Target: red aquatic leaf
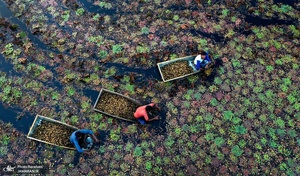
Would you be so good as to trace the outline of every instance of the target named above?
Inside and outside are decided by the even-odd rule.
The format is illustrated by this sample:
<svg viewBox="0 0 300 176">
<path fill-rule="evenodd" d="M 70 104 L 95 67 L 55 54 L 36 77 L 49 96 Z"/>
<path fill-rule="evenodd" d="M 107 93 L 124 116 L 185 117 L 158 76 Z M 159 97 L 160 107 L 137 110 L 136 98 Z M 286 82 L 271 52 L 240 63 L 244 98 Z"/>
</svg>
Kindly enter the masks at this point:
<svg viewBox="0 0 300 176">
<path fill-rule="evenodd" d="M 245 148 L 245 150 L 244 150 L 246 155 L 249 156 L 251 156 L 252 152 L 253 151 L 249 148 Z"/>
<path fill-rule="evenodd" d="M 187 35 L 186 37 L 185 35 L 181 37 L 181 40 L 184 42 L 186 42 L 188 38 L 187 39 Z"/>
<path fill-rule="evenodd" d="M 212 166 L 216 167 L 220 167 L 219 166 L 221 163 L 221 161 L 217 158 L 213 158 L 211 162 Z"/>
<path fill-rule="evenodd" d="M 25 64 L 27 61 L 27 59 L 22 57 L 23 58 L 19 58 L 18 61 L 20 64 Z"/>
<path fill-rule="evenodd" d="M 153 35 L 155 34 L 149 34 L 148 37 L 150 40 L 153 40 L 155 36 Z"/>
<path fill-rule="evenodd" d="M 223 57 L 222 60 L 223 63 L 227 63 L 228 62 L 228 58 L 227 57 Z"/>
<path fill-rule="evenodd" d="M 197 167 L 193 166 L 195 165 L 191 165 L 187 167 L 187 172 L 188 170 L 189 175 L 197 175 L 198 171 Z"/>
<path fill-rule="evenodd" d="M 192 14 L 193 19 L 194 18 L 198 16 L 199 14 L 199 12 L 197 11 L 193 11 Z"/>
<path fill-rule="evenodd" d="M 274 52 L 278 51 L 277 50 L 274 46 L 271 46 L 269 49 L 269 51 Z"/>
<path fill-rule="evenodd" d="M 239 17 L 235 22 L 235 25 L 238 26 L 242 23 L 242 21 Z"/>
<path fill-rule="evenodd" d="M 186 119 L 185 121 L 186 116 L 185 118 L 180 117 L 182 118 L 179 118 L 179 122 L 181 125 L 185 124 Z"/>
<path fill-rule="evenodd" d="M 192 1 L 193 0 L 185 0 L 185 3 L 188 5 L 190 5 Z"/>
<path fill-rule="evenodd" d="M 275 114 L 278 115 L 282 112 L 282 109 L 278 108 L 275 109 Z"/>
<path fill-rule="evenodd" d="M 146 22 L 147 21 L 141 21 L 143 20 L 139 21 L 138 25 L 140 26 L 138 27 L 142 27 L 141 28 L 145 26 Z"/>
<path fill-rule="evenodd" d="M 155 137 L 157 138 L 156 139 L 159 141 L 163 141 L 165 137 L 164 135 L 159 135 Z"/>
<path fill-rule="evenodd" d="M 230 166 L 229 170 L 234 173 L 236 173 L 238 169 L 238 166 L 234 165 L 235 166 Z"/>
<path fill-rule="evenodd" d="M 223 99 L 224 95 L 222 91 L 221 93 L 220 91 L 216 93 L 216 97 L 218 101 L 219 99 L 219 101 Z"/>
<path fill-rule="evenodd" d="M 193 37 L 192 36 L 188 36 L 187 41 L 189 42 L 193 42 Z"/>
<path fill-rule="evenodd" d="M 216 108 L 214 107 L 208 107 L 207 110 L 208 112 L 214 114 L 216 112 Z"/>
<path fill-rule="evenodd" d="M 100 1 L 96 1 L 92 4 L 95 5 L 99 5 L 100 3 Z"/>
<path fill-rule="evenodd" d="M 202 98 L 208 102 L 210 102 L 213 97 L 211 93 L 206 93 L 202 96 L 204 97 Z"/>
<path fill-rule="evenodd" d="M 151 26 L 149 29 L 149 32 L 154 33 L 156 32 L 156 27 L 155 26 Z"/>
<path fill-rule="evenodd" d="M 226 94 L 224 97 L 226 101 L 229 101 L 231 98 L 230 94 Z"/>
<path fill-rule="evenodd" d="M 132 164 L 134 162 L 134 158 L 132 154 L 127 154 L 126 156 L 125 154 L 124 160 L 129 163 Z"/>
<path fill-rule="evenodd" d="M 221 174 L 225 174 L 227 171 L 228 170 L 226 166 L 224 165 L 222 165 L 219 171 Z"/>
<path fill-rule="evenodd" d="M 58 5 L 56 1 L 54 0 L 49 0 L 48 3 L 50 5 L 56 7 Z"/>
<path fill-rule="evenodd" d="M 192 101 L 191 105 L 192 105 L 193 108 L 201 107 L 199 106 L 201 105 L 199 101 Z"/>
<path fill-rule="evenodd" d="M 250 173 L 251 172 L 247 169 L 243 169 L 243 175 L 248 176 Z"/>
<path fill-rule="evenodd" d="M 163 154 L 165 150 L 163 146 L 159 147 L 156 149 L 156 153 L 157 152 L 161 154 Z"/>
<path fill-rule="evenodd" d="M 185 29 L 189 28 L 190 25 L 188 24 L 180 24 L 180 28 L 184 30 Z"/>
<path fill-rule="evenodd" d="M 178 125 L 177 120 L 178 119 L 174 118 L 168 123 L 172 126 L 177 126 Z"/>
<path fill-rule="evenodd" d="M 228 148 L 224 147 L 222 147 L 222 151 L 224 154 L 228 154 L 230 152 Z"/>
<path fill-rule="evenodd" d="M 196 142 L 196 141 L 198 137 L 197 135 L 191 135 L 190 139 L 192 140 L 190 141 Z"/>
<path fill-rule="evenodd" d="M 277 96 L 280 98 L 284 99 L 284 97 L 285 99 L 287 95 L 285 95 L 287 94 L 283 92 L 279 92 Z"/>
</svg>

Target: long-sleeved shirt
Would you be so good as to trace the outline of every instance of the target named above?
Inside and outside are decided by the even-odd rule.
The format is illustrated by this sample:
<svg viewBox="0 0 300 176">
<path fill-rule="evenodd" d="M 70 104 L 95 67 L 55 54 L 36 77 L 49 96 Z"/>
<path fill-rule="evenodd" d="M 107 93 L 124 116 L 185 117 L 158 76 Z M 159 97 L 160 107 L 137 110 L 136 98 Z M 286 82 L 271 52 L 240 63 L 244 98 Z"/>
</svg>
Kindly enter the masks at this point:
<svg viewBox="0 0 300 176">
<path fill-rule="evenodd" d="M 197 70 L 201 69 L 200 68 L 200 66 L 203 60 L 201 56 L 201 54 L 199 54 L 194 60 L 194 65 L 195 65 Z"/>
<path fill-rule="evenodd" d="M 70 137 L 71 144 L 72 143 L 73 143 L 78 152 L 83 153 L 84 151 L 80 146 L 78 142 L 77 138 L 75 134 L 76 132 L 80 132 L 84 134 L 88 134 L 93 135 L 93 132 L 91 130 L 87 129 L 80 129 L 82 130 L 78 130 L 74 131 Z"/>
<path fill-rule="evenodd" d="M 197 70 L 201 69 L 199 68 L 204 68 L 210 61 L 211 63 L 211 59 L 210 59 L 208 54 L 206 54 L 204 60 L 201 56 L 201 54 L 197 56 L 194 60 L 194 65 L 195 65 Z"/>
<path fill-rule="evenodd" d="M 156 104 L 152 103 L 151 104 L 145 105 L 138 108 L 137 109 L 135 113 L 134 112 L 134 117 L 137 118 L 145 117 L 144 118 L 147 122 L 149 119 L 148 115 L 146 111 L 146 107 L 148 106 L 152 106 L 152 107 Z"/>
</svg>

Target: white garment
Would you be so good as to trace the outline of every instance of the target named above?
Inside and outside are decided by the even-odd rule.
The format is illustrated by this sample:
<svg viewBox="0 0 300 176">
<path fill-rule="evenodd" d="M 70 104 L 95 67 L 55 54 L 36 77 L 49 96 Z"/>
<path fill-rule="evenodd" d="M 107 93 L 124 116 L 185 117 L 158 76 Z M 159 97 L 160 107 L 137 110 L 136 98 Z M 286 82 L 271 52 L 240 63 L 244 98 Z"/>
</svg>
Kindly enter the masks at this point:
<svg viewBox="0 0 300 176">
<path fill-rule="evenodd" d="M 199 59 L 200 63 L 204 60 L 201 58 L 201 54 L 199 54 L 194 60 L 194 64 L 197 65 L 197 62 Z"/>
</svg>

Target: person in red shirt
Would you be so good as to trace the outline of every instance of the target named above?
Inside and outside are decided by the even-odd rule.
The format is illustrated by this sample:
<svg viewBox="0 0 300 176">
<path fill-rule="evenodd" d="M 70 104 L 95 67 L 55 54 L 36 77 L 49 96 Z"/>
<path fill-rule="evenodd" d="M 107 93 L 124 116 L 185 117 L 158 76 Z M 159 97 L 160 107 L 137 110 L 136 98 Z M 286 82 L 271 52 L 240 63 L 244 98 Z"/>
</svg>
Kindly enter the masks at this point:
<svg viewBox="0 0 300 176">
<path fill-rule="evenodd" d="M 134 114 L 134 117 L 143 125 L 145 125 L 147 121 L 148 122 L 155 120 L 158 120 L 158 116 L 154 117 L 155 118 L 149 118 L 149 114 L 150 116 L 150 117 L 152 116 L 151 111 L 155 110 L 156 107 L 159 111 L 161 109 L 154 103 L 150 103 L 150 104 L 142 106 L 137 108 Z"/>
</svg>

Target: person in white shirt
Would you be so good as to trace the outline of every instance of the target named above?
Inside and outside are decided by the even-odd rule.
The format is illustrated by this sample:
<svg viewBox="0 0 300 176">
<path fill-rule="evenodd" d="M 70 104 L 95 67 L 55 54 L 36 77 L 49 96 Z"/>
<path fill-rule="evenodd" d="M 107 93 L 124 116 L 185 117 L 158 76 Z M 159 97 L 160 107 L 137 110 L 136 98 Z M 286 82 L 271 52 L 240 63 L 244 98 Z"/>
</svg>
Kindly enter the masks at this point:
<svg viewBox="0 0 300 176">
<path fill-rule="evenodd" d="M 211 60 L 208 55 L 205 51 L 202 51 L 201 54 L 197 55 L 195 59 L 194 60 L 194 64 L 197 70 L 201 69 L 206 68 L 208 63 L 212 61 Z"/>
</svg>

